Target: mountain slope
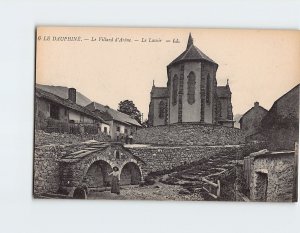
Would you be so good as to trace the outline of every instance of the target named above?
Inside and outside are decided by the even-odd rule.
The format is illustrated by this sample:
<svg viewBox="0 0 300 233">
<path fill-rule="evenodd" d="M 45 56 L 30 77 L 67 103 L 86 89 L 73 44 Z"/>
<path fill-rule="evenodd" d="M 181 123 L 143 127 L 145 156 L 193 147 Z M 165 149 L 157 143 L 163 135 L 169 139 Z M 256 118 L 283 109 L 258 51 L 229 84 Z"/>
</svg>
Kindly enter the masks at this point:
<svg viewBox="0 0 300 233">
<path fill-rule="evenodd" d="M 52 86 L 48 85 L 36 84 L 36 87 L 48 92 L 52 93 L 62 98 L 67 99 L 68 97 L 68 89 L 67 87 L 59 86 Z M 91 100 L 79 92 L 77 90 L 77 94 L 76 103 L 82 106 L 85 106 L 92 102 Z"/>
</svg>

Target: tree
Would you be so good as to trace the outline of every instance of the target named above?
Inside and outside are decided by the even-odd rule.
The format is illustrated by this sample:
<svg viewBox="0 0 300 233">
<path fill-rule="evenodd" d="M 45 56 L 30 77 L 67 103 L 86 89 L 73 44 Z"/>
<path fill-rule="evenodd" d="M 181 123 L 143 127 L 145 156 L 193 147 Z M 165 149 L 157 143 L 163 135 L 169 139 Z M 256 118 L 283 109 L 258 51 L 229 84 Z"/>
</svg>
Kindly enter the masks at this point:
<svg viewBox="0 0 300 233">
<path fill-rule="evenodd" d="M 129 115 L 136 120 L 141 124 L 141 120 L 142 116 L 141 112 L 139 111 L 133 102 L 134 101 L 128 100 L 124 100 L 119 103 L 119 106 L 118 111 L 119 111 L 128 115 Z"/>
</svg>

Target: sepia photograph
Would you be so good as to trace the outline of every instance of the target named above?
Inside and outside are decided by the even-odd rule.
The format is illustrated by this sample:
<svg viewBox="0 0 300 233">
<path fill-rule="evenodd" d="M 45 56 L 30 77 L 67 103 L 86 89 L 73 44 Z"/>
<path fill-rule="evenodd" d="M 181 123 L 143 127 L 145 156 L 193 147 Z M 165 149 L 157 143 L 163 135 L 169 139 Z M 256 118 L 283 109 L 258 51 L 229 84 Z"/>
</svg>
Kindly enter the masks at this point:
<svg viewBox="0 0 300 233">
<path fill-rule="evenodd" d="M 185 201 L 280 202 L 298 202 L 299 91 L 300 75 L 300 33 L 296 30 L 253 30 L 231 29 L 91 27 L 61 27 L 39 26 L 36 28 L 35 49 L 34 128 L 33 179 L 33 197 L 39 199 L 77 199 Z"/>
</svg>

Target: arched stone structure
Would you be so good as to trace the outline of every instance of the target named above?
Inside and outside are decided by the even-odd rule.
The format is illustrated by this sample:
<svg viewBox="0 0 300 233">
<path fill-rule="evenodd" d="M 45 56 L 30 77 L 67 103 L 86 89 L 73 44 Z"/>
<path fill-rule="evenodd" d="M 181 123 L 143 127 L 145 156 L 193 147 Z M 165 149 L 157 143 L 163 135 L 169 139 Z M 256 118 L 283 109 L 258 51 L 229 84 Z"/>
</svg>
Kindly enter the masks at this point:
<svg viewBox="0 0 300 233">
<path fill-rule="evenodd" d="M 108 174 L 112 172 L 112 168 L 109 163 L 106 162 L 102 160 L 98 160 L 91 164 L 83 178 L 82 182 L 83 186 L 85 186 L 89 189 L 95 189 L 110 186 L 111 182 L 111 178 Z"/>
<path fill-rule="evenodd" d="M 120 176 L 120 185 L 135 185 L 140 183 L 141 179 L 141 172 L 137 164 L 133 162 L 127 162 L 122 168 Z"/>
<path fill-rule="evenodd" d="M 95 189 L 110 186 L 111 181 L 111 177 L 108 176 L 114 166 L 118 167 L 121 173 L 123 169 L 123 177 L 130 177 L 127 182 L 121 182 L 121 185 L 129 183 L 138 184 L 142 179 L 142 173 L 141 169 L 143 164 L 145 164 L 142 160 L 135 156 L 128 150 L 119 143 L 113 143 L 100 146 L 89 147 L 83 150 L 67 155 L 60 159 L 60 177 L 61 181 L 60 185 L 60 189 L 66 191 L 72 197 L 74 192 L 78 187 L 87 187 L 87 194 L 91 189 Z"/>
</svg>

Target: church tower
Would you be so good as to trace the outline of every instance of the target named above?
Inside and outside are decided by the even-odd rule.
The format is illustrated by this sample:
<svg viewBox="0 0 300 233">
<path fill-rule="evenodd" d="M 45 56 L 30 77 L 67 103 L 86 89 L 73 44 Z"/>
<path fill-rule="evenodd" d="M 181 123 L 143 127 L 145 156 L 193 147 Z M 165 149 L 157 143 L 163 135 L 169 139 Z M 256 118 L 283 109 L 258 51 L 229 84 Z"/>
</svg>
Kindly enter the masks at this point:
<svg viewBox="0 0 300 233">
<path fill-rule="evenodd" d="M 216 124 L 217 96 L 217 89 L 216 72 L 218 68 L 218 64 L 216 63 L 195 46 L 191 34 L 189 34 L 186 50 L 181 54 L 167 66 L 168 81 L 167 85 L 169 93 L 169 113 L 168 122 L 169 124 L 189 122 L 197 122 L 211 124 Z"/>
</svg>

